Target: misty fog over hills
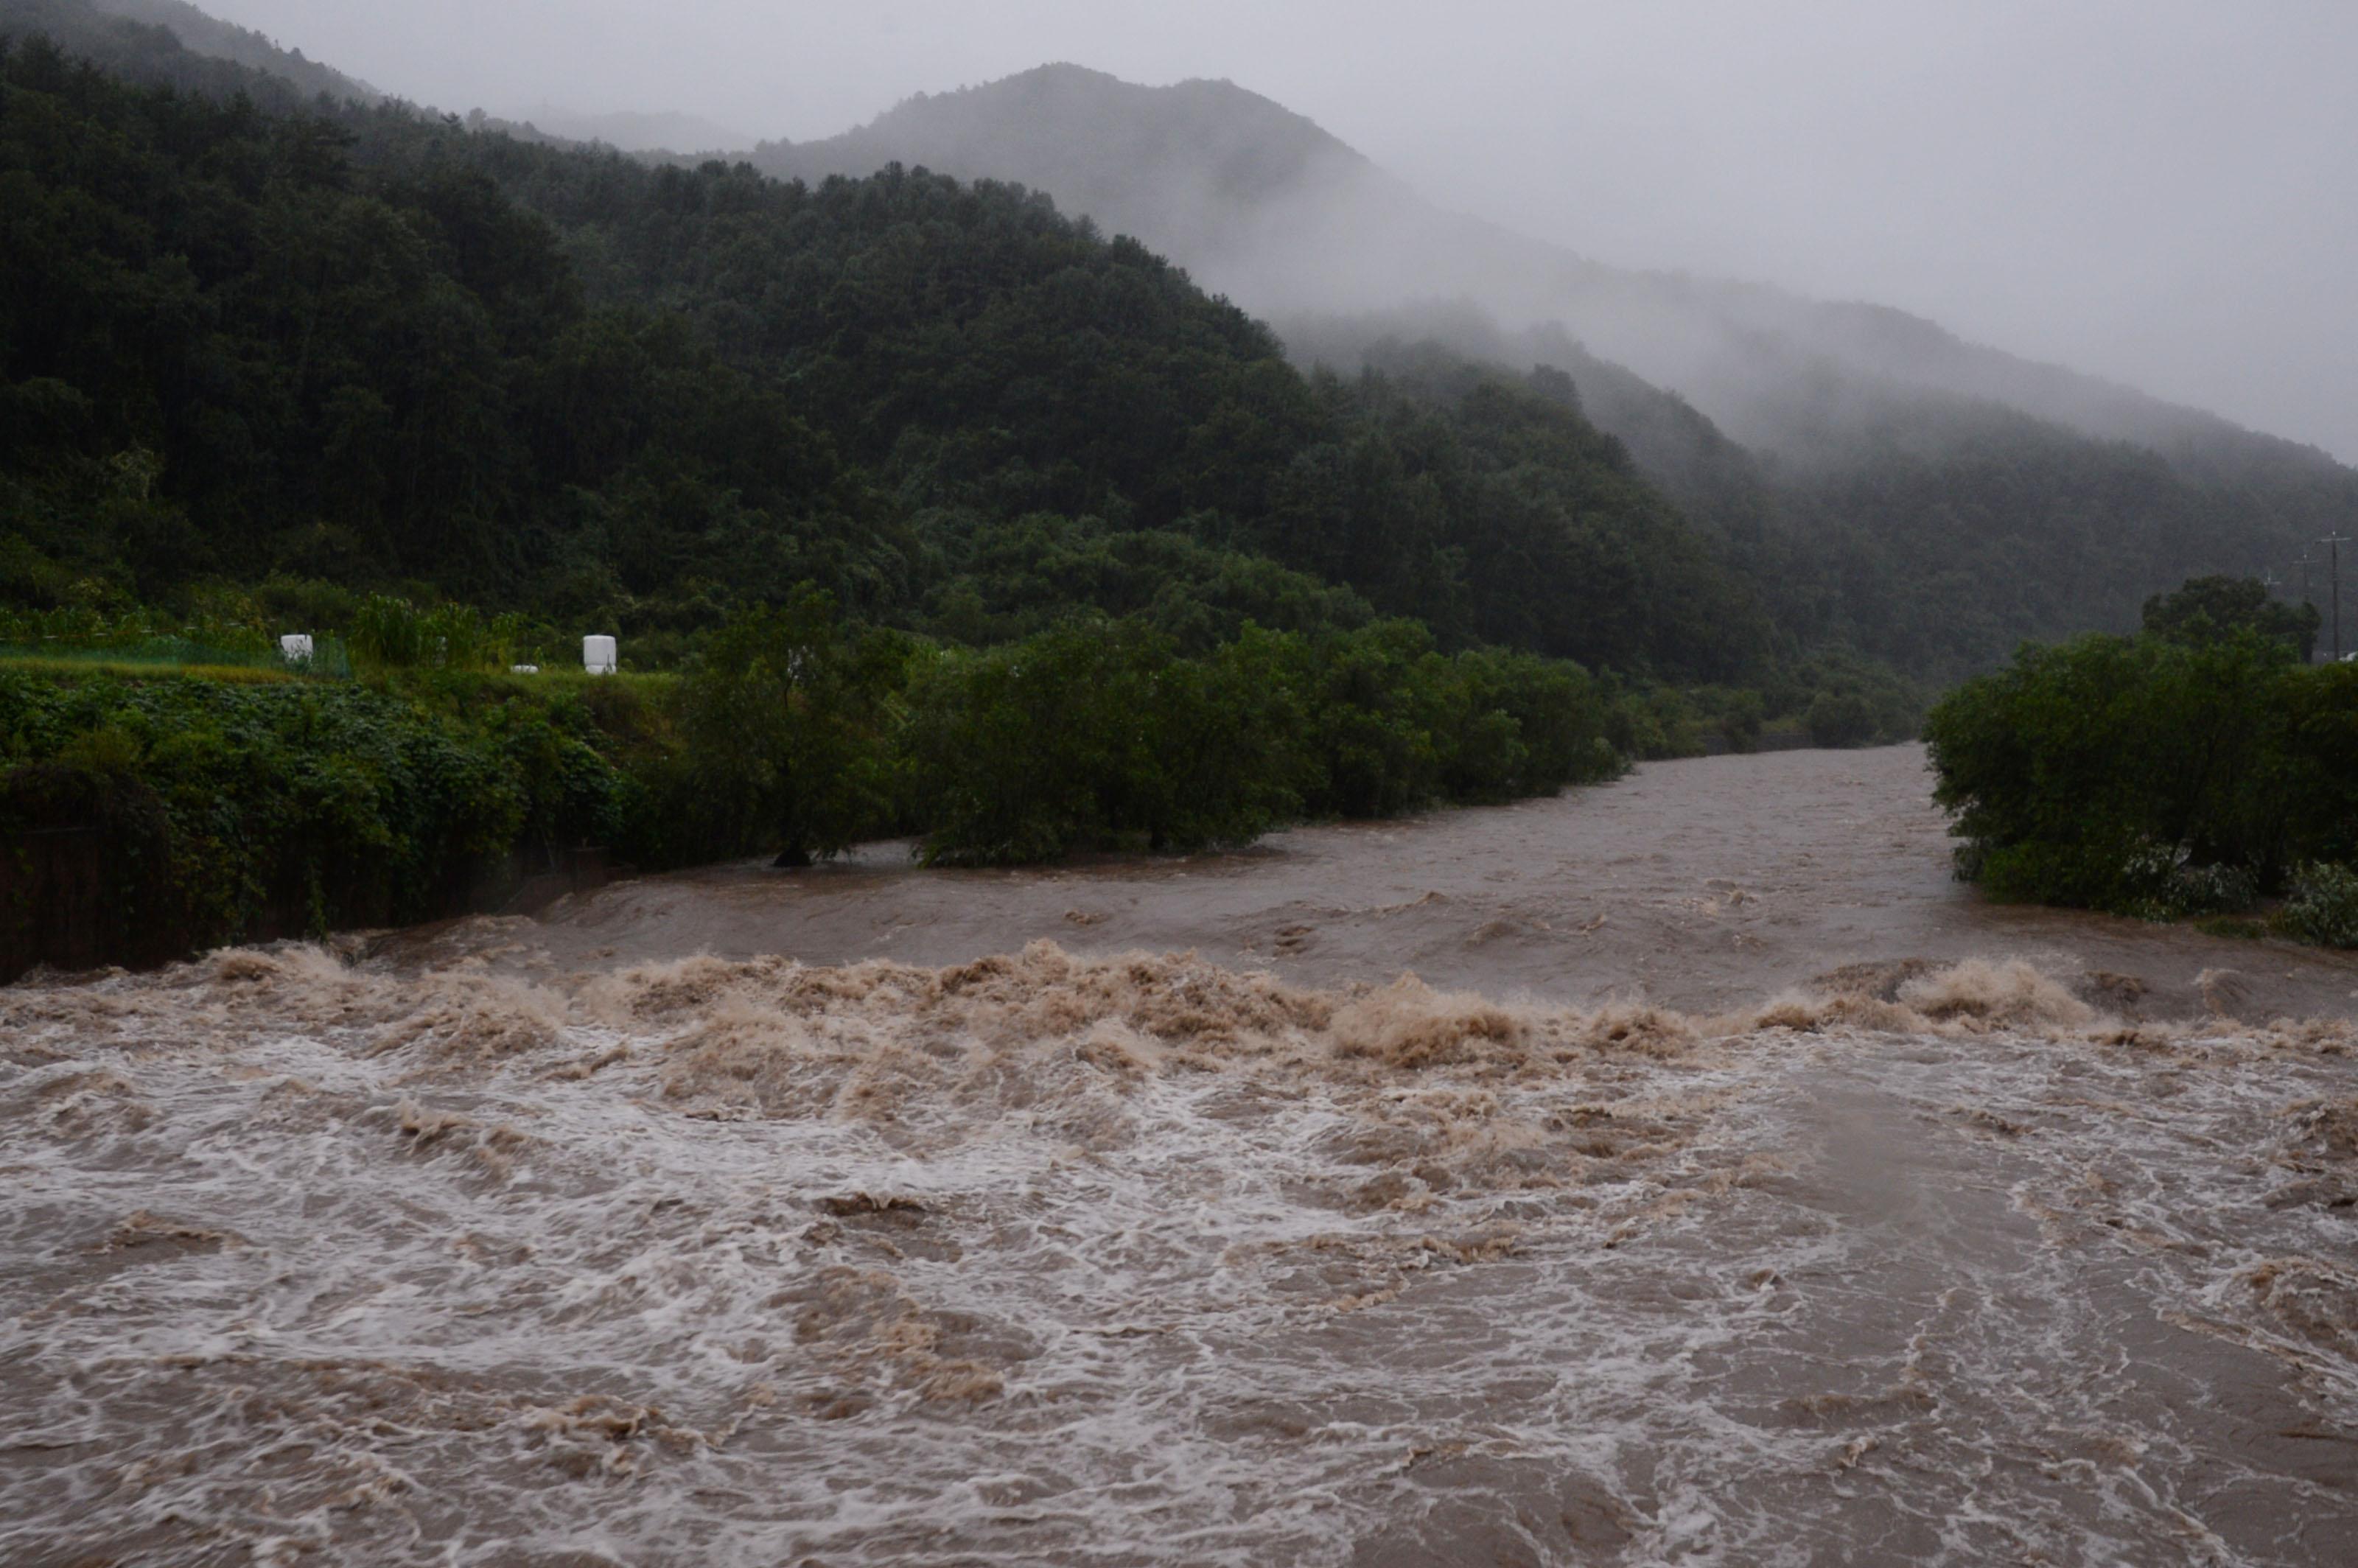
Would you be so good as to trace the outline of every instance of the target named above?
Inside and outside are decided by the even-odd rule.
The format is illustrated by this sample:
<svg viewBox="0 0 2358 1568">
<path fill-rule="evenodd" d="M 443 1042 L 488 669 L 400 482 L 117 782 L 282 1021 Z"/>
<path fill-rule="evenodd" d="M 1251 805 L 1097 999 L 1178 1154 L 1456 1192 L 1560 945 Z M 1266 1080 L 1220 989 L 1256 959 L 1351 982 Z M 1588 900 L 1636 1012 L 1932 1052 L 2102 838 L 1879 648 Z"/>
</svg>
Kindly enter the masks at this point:
<svg viewBox="0 0 2358 1568">
<path fill-rule="evenodd" d="M 1109 233 L 1129 233 L 1187 267 L 1201 284 L 1271 319 L 1369 313 L 1449 301 L 1475 305 L 1509 333 L 1559 323 L 1590 360 L 1622 366 L 1685 399 L 1736 441 L 1803 467 L 1847 461 L 1862 444 L 1928 454 L 1985 433 L 1986 420 L 1958 402 L 1995 403 L 2102 439 L 2137 442 L 2206 481 L 2358 486 L 2358 478 L 2320 452 L 2096 377 L 1969 342 L 1924 318 L 1872 303 L 1820 300 L 1739 280 L 1611 266 L 1432 201 L 1304 116 L 1225 80 L 1144 87 L 1075 64 L 1055 62 L 978 87 L 916 96 L 842 135 L 809 142 L 762 141 L 694 113 L 608 112 L 543 104 L 525 118 L 537 133 L 658 157 L 747 156 L 766 173 L 807 180 L 871 173 L 893 162 L 1037 188 Z M 177 0 L 101 0 L 98 10 L 171 27 L 189 49 L 286 76 L 306 90 L 370 101 L 375 90 Z M 1579 369 L 1560 343 L 1548 363 Z"/>
<path fill-rule="evenodd" d="M 841 137 L 756 149 L 757 168 L 804 180 L 868 173 L 893 162 L 1032 185 L 1111 232 L 1132 233 L 1277 326 L 1298 359 L 1350 372 L 1418 339 L 1511 367 L 1551 366 L 1573 375 L 1588 410 L 1691 514 L 1736 538 L 1770 525 L 1820 554 L 1899 551 L 1924 571 L 1988 579 L 2059 551 L 2104 627 L 2131 625 L 2142 594 L 2167 584 L 2107 570 L 2104 557 L 2125 539 L 2169 535 L 2173 570 L 2285 575 L 2311 542 L 2358 510 L 2358 474 L 2322 452 L 2097 378 L 1965 341 L 1931 321 L 1877 304 L 1819 301 L 1754 283 L 1614 267 L 1435 204 L 1300 114 L 1224 81 L 1152 88 L 1061 63 L 957 92 L 915 97 Z"/>
<path fill-rule="evenodd" d="M 665 254 L 681 279 L 626 278 L 599 226 L 614 219 L 561 193 L 571 180 L 599 189 L 615 176 L 576 162 L 560 179 L 501 146 L 589 139 L 649 165 L 693 175 L 718 195 L 757 172 L 818 190 L 838 175 L 861 181 L 893 165 L 997 186 L 986 197 L 1000 207 L 1036 191 L 1104 236 L 1129 235 L 1270 323 L 1296 365 L 1389 383 L 1354 419 L 1406 395 L 1386 419 L 1462 416 L 1469 360 L 1510 378 L 1562 373 L 1529 389 L 1608 433 L 1771 616 L 1790 650 L 1843 646 L 1927 679 L 1950 679 L 2000 661 L 2020 640 L 2134 626 L 2145 598 L 2192 576 L 2273 571 L 2283 580 L 2312 542 L 2358 512 L 2358 475 L 2320 452 L 2103 381 L 1966 342 L 1929 320 L 1874 305 L 1820 302 L 1761 285 L 1621 268 L 1447 211 L 1302 115 L 1224 81 L 1148 88 L 1060 63 L 956 92 L 916 96 L 860 128 L 823 141 L 760 143 L 741 162 L 685 148 L 729 138 L 726 128 L 689 114 L 572 114 L 544 107 L 525 122 L 379 106 L 439 123 L 472 144 L 449 147 L 553 228 L 593 300 L 673 309 L 711 292 L 752 291 L 710 322 L 710 351 L 753 370 L 827 426 L 849 416 L 786 356 L 746 341 L 737 312 L 789 305 L 778 255 L 722 277 L 708 255 Z M 71 0 L 0 0 L 0 21 L 52 32 L 71 50 L 136 56 L 136 73 L 204 93 L 239 91 L 235 81 L 172 55 L 176 35 L 217 62 L 242 59 L 310 92 L 372 103 L 367 88 L 169 0 L 105 0 L 108 10 L 162 19 L 145 42 Z M 955 365 L 956 383 L 1015 398 L 1032 384 L 993 360 Z M 1436 472 L 1417 457 L 1393 480 L 1409 516 Z M 899 298 L 893 308 L 954 317 L 972 301 L 957 293 Z M 1509 512 L 1467 492 L 1456 528 L 1480 531 Z M 917 448 L 880 441 L 866 457 L 889 480 Z M 1267 517 L 1184 527 L 1227 541 Z M 633 222 L 679 222 L 666 195 Z M 915 227 L 892 242 L 924 256 L 934 241 Z M 1323 547 L 1282 527 L 1289 550 Z M 1119 511 L 1074 513 L 1090 529 Z M 974 543 L 957 523 L 953 551 Z"/>
<path fill-rule="evenodd" d="M 299 49 L 281 49 L 264 34 L 221 20 L 184 0 L 92 0 L 92 9 L 110 16 L 169 30 L 189 51 L 283 77 L 306 92 L 363 103 L 376 102 L 384 96 L 376 88 L 324 64 L 306 59 Z M 76 6 L 30 0 L 23 9 L 31 19 L 70 27 Z"/>
<path fill-rule="evenodd" d="M 894 160 L 968 178 L 1007 178 L 1044 189 L 1110 232 L 1130 233 L 1191 268 L 1201 283 L 1269 316 L 1379 310 L 1421 300 L 1466 299 L 1514 329 L 1558 320 L 1593 351 L 1686 396 L 1738 440 L 1803 459 L 1926 396 L 1995 401 L 2096 436 L 2167 449 L 2198 446 L 2300 463 L 2305 450 L 2110 383 L 1966 342 L 1928 320 L 1874 304 L 1817 302 L 1762 285 L 1612 267 L 1433 204 L 1301 115 L 1225 81 L 1143 88 L 1076 66 L 1057 63 L 979 87 L 912 99 L 862 127 L 822 142 L 762 144 L 752 160 L 767 172 L 806 179 L 870 173 Z"/>
<path fill-rule="evenodd" d="M 668 112 L 622 112 L 590 113 L 545 104 L 535 109 L 526 118 L 542 134 L 568 140 L 602 143 L 625 152 L 727 156 L 743 153 L 755 146 L 755 137 L 698 115 Z"/>
</svg>

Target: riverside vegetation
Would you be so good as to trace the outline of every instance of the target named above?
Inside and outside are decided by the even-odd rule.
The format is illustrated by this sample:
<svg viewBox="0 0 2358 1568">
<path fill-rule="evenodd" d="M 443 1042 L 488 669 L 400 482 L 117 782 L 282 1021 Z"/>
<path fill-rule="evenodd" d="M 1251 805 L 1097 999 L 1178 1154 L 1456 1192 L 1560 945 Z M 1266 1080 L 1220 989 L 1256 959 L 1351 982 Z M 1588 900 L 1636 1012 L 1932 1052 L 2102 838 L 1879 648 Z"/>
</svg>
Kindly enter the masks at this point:
<svg viewBox="0 0 2358 1568">
<path fill-rule="evenodd" d="M 207 942 L 250 932 L 262 908 L 298 909 L 309 927 L 418 915 L 497 856 L 594 839 L 646 866 L 763 851 L 799 862 L 872 834 L 908 834 L 935 862 L 1020 862 L 1099 846 L 1174 849 L 1241 840 L 1285 820 L 1509 798 L 1611 775 L 1634 757 L 1756 743 L 1768 726 L 1828 745 L 1912 734 L 1922 688 L 1800 601 L 1791 549 L 1695 524 L 1588 416 L 1563 370 L 1509 371 L 1427 341 L 1346 376 L 1297 371 L 1270 331 L 1129 239 L 1108 239 L 1021 188 L 903 170 L 806 187 L 737 166 L 651 167 L 381 103 L 316 96 L 71 0 L 4 0 L 0 28 L 50 34 L 0 42 L 0 641 L 46 656 L 10 660 L 0 701 L 6 826 L 117 823 L 143 914 Z M 2215 909 L 2287 891 L 2286 922 L 2331 936 L 2352 856 L 2331 750 L 2342 675 L 2295 669 L 2256 625 L 2219 636 L 2215 605 L 2148 633 L 2034 653 L 1944 704 L 1932 740 L 1974 874 L 1995 892 L 2143 911 Z M 502 675 L 509 662 L 556 662 L 583 631 L 619 631 L 637 675 L 602 686 Z M 311 629 L 365 677 L 339 689 L 250 667 L 285 628 Z M 213 676 L 139 665 L 166 637 Z"/>
<path fill-rule="evenodd" d="M 2269 925 L 2303 941 L 2358 947 L 2358 665 L 2307 663 L 2318 615 L 2270 602 L 2259 583 L 2208 579 L 2147 603 L 2145 632 L 2134 637 L 2092 635 L 2059 645 L 2025 648 L 2008 669 L 1966 683 L 1934 707 L 1926 728 L 1940 803 L 1955 816 L 1959 872 L 1996 896 L 2164 919 L 2203 916 L 2221 929 L 2255 934 L 2266 927 L 2241 917 L 2273 899 Z"/>
<path fill-rule="evenodd" d="M 61 0 L 8 0 L 0 25 L 31 21 L 103 64 L 30 36 L 0 44 L 0 829 L 109 827 L 118 918 L 200 945 L 256 931 L 406 919 L 446 906 L 489 861 L 591 839 L 650 867 L 761 851 L 795 862 L 875 834 L 907 833 L 938 863 L 1018 862 L 1101 846 L 1174 849 L 1245 839 L 1281 821 L 1509 798 L 1612 775 L 1635 756 L 1756 741 L 1766 724 L 1834 744 L 1906 734 L 1920 702 L 1910 681 L 1844 648 L 1779 634 L 1750 582 L 1586 420 L 1570 380 L 1436 357 L 1397 375 L 1302 375 L 1265 329 L 1129 240 L 1105 238 L 1021 189 L 903 171 L 809 188 L 718 164 L 685 171 L 492 134 L 399 105 L 307 99 L 283 81 L 182 51 L 170 35 Z M 593 630 L 620 632 L 636 676 L 606 683 L 509 676 Z M 344 687 L 268 669 L 276 632 L 297 628 L 362 676 Z"/>
<path fill-rule="evenodd" d="M 1079 620 L 988 650 L 940 643 L 891 629 L 844 625 L 822 592 L 730 622 L 687 674 L 525 676 L 457 663 L 377 663 L 362 643 L 362 680 L 322 681 L 267 671 L 0 666 L 0 836 L 16 845 L 42 827 L 103 825 L 123 945 L 203 946 L 250 935 L 272 916 L 312 930 L 416 919 L 444 908 L 503 859 L 594 842 L 644 866 L 676 865 L 763 851 L 800 862 L 875 836 L 911 834 L 930 863 L 1033 861 L 1087 848 L 1190 849 L 1248 839 L 1283 821 L 1514 798 L 1616 775 L 1654 717 L 1629 695 L 1567 663 L 1492 650 L 1440 651 L 1424 627 L 1400 620 L 1313 634 L 1252 629 L 1195 657 L 1144 621 Z"/>
</svg>

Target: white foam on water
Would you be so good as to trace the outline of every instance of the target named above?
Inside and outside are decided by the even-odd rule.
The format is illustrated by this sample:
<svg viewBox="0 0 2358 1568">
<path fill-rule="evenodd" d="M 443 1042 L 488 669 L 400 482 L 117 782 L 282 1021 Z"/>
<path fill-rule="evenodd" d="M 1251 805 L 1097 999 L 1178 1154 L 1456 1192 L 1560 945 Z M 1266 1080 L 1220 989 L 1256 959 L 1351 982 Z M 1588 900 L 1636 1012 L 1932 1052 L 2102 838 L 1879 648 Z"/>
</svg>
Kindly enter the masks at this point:
<svg viewBox="0 0 2358 1568">
<path fill-rule="evenodd" d="M 315 948 L 229 955 L 156 975 L 0 991 L 0 1391 L 13 1415 L 0 1481 L 0 1555 L 11 1562 L 612 1563 L 2346 1563 L 2358 1549 L 2358 1077 L 2346 1029 L 2121 1031 L 2004 967 L 1978 966 L 1893 1003 L 1793 1000 L 1729 1021 L 1506 1005 L 1402 985 L 1347 996 L 1293 991 L 1178 957 L 1077 961 L 1047 948 L 953 971 L 716 961 L 531 982 L 464 962 L 410 973 L 344 966 Z"/>
</svg>

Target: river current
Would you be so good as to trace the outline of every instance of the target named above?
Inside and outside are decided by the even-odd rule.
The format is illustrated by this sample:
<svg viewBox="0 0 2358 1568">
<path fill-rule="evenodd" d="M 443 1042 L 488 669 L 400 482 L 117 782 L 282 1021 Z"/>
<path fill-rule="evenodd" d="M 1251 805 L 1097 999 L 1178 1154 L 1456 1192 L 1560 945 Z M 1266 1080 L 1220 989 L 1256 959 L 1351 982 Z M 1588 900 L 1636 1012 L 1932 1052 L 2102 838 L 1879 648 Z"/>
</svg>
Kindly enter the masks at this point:
<svg viewBox="0 0 2358 1568">
<path fill-rule="evenodd" d="M 1294 830 L 1242 854 L 1013 873 L 923 873 L 888 846 L 812 873 L 745 867 L 628 881 L 520 917 L 218 954 L 154 974 L 33 978 L 0 990 L 0 1563 L 406 1564 L 2349 1564 L 2358 1545 L 2358 960 L 2281 945 L 1982 903 L 1951 881 L 1918 750 L 1699 759 L 1551 801 L 1382 825 Z"/>
</svg>

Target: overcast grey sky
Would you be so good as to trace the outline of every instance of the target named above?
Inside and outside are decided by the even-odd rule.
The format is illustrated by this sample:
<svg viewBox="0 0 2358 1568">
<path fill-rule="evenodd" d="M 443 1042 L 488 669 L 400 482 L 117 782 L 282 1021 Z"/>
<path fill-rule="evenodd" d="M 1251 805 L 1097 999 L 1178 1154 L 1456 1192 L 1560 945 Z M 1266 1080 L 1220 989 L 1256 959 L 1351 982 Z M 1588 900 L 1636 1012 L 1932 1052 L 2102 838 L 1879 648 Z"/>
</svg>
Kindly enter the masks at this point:
<svg viewBox="0 0 2358 1568">
<path fill-rule="evenodd" d="M 1978 341 L 2115 378 L 2358 460 L 2358 0 L 1464 0 L 1452 6 L 1364 0 L 1211 0 L 1138 5 L 1113 0 L 870 0 L 828 5 L 781 0 L 202 0 L 199 4 L 399 94 L 445 108 L 689 111 L 758 135 L 812 139 L 869 119 L 908 94 L 981 82 L 1052 59 L 1072 60 L 1148 83 L 1224 76 L 1306 114 L 1441 201 L 1617 263 L 1731 275 L 1911 308 Z"/>
</svg>

